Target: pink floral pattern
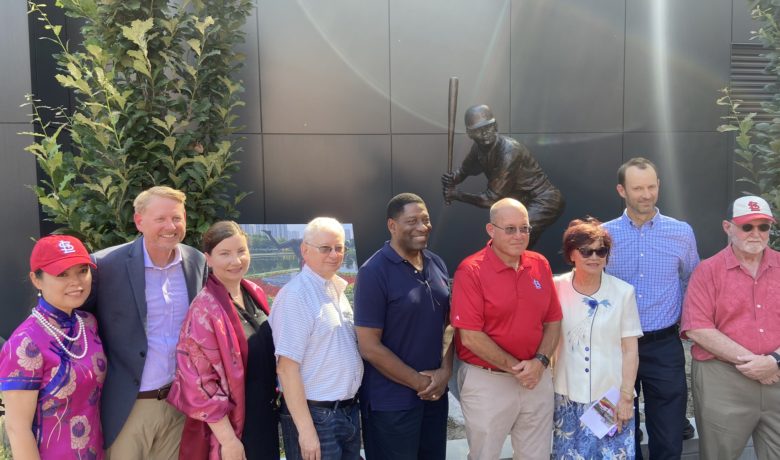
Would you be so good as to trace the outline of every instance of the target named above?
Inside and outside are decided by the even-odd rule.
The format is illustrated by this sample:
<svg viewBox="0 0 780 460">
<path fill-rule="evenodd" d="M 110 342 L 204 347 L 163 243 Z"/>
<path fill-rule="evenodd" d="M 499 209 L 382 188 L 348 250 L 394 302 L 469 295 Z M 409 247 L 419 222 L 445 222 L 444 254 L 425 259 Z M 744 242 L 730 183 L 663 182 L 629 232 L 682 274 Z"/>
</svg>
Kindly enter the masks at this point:
<svg viewBox="0 0 780 460">
<path fill-rule="evenodd" d="M 75 315 L 79 315 L 84 320 L 88 343 L 88 352 L 82 359 L 75 359 L 65 354 L 51 335 L 31 316 L 16 329 L 0 351 L 0 391 L 13 390 L 28 390 L 38 392 L 38 405 L 31 428 L 36 438 L 40 455 L 43 460 L 54 459 L 103 459 L 102 436 L 99 413 L 100 394 L 107 367 L 102 345 L 97 335 L 96 321 L 89 313 L 77 311 L 70 316 L 42 301 L 35 308 L 47 318 L 52 325 L 58 326 L 69 336 L 75 335 L 79 327 Z M 81 340 L 77 340 L 78 345 L 72 344 L 69 350 L 76 353 L 81 353 Z"/>
</svg>

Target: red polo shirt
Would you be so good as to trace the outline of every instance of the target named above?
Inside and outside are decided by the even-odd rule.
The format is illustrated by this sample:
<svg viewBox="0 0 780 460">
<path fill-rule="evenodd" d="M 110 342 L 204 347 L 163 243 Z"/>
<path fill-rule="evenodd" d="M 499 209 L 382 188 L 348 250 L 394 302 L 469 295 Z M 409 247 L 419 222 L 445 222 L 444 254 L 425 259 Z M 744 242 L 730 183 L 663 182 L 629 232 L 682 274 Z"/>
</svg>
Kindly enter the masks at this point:
<svg viewBox="0 0 780 460">
<path fill-rule="evenodd" d="M 775 351 L 780 345 L 780 253 L 769 248 L 765 250 L 755 279 L 741 267 L 729 246 L 710 258 L 702 262 L 693 273 L 688 286 L 683 308 L 681 329 L 685 338 L 685 331 L 699 329 L 716 329 L 755 354 L 765 354 Z M 713 355 L 694 343 L 691 356 L 700 361 L 714 359 Z"/>
<path fill-rule="evenodd" d="M 485 248 L 463 260 L 456 271 L 452 290 L 451 313 L 451 323 L 455 328 L 485 332 L 498 346 L 519 360 L 527 360 L 534 357 L 543 336 L 543 323 L 561 321 L 562 314 L 548 261 L 539 253 L 528 251 L 523 252 L 519 268 L 516 272 L 497 257 L 489 243 Z M 456 349 L 460 359 L 471 364 L 493 368 L 463 345 L 458 334 L 455 334 Z"/>
</svg>

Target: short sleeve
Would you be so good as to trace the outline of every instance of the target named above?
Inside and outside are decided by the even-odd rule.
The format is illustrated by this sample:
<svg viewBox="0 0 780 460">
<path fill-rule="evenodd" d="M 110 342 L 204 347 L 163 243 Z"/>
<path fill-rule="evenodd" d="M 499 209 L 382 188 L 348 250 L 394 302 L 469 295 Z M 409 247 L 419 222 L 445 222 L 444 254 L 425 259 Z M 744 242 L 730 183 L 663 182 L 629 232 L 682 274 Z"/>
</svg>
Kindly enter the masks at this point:
<svg viewBox="0 0 780 460">
<path fill-rule="evenodd" d="M 314 329 L 314 316 L 311 311 L 311 306 L 307 305 L 305 295 L 302 291 L 287 290 L 283 288 L 274 300 L 269 318 L 275 349 L 275 355 L 279 357 L 283 356 L 298 363 L 302 362 L 309 339 Z"/>
<path fill-rule="evenodd" d="M 484 297 L 481 292 L 478 279 L 478 274 L 474 272 L 474 268 L 466 265 L 461 265 L 456 271 L 454 278 L 452 290 L 451 313 L 450 321 L 454 327 L 467 330 L 474 330 L 479 331 L 483 329 L 484 323 Z"/>
<path fill-rule="evenodd" d="M 356 283 L 354 300 L 355 306 L 355 325 L 359 327 L 366 327 L 384 329 L 387 303 L 387 291 L 385 286 L 372 268 L 364 266 L 358 272 Z"/>
<path fill-rule="evenodd" d="M 7 341 L 0 352 L 0 391 L 17 390 L 39 390 L 42 384 L 43 370 L 44 365 L 42 353 L 39 347 L 27 333 L 15 333 Z"/>
<path fill-rule="evenodd" d="M 550 287 L 551 294 L 550 295 L 550 302 L 544 319 L 543 320 L 544 323 L 549 323 L 561 321 L 563 317 L 562 310 L 557 291 L 549 264 L 545 260 L 544 268 L 545 270 L 546 282 Z"/>
<path fill-rule="evenodd" d="M 683 338 L 687 338 L 686 332 L 690 330 L 703 329 L 717 329 L 714 319 L 714 308 L 717 302 L 716 289 L 717 284 L 712 281 L 706 262 L 697 267 L 692 274 L 683 305 L 681 320 L 681 330 Z"/>
</svg>

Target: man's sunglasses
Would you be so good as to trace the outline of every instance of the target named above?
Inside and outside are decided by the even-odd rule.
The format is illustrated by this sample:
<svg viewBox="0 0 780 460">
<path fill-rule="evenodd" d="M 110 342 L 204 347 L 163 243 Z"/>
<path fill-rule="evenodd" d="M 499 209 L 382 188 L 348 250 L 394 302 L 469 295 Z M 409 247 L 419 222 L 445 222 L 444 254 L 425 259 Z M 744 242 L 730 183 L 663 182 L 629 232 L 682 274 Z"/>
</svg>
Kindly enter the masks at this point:
<svg viewBox="0 0 780 460">
<path fill-rule="evenodd" d="M 739 226 L 743 232 L 747 233 L 751 232 L 754 228 L 755 227 L 756 228 L 761 232 L 767 232 L 771 229 L 771 224 L 767 223 L 765 223 L 759 224 L 754 226 L 754 225 L 750 223 L 746 223 Z"/>
<path fill-rule="evenodd" d="M 577 250 L 583 258 L 588 258 L 595 254 L 600 258 L 606 257 L 609 253 L 609 248 L 602 246 L 602 247 L 595 249 L 585 247 L 577 248 Z"/>
</svg>

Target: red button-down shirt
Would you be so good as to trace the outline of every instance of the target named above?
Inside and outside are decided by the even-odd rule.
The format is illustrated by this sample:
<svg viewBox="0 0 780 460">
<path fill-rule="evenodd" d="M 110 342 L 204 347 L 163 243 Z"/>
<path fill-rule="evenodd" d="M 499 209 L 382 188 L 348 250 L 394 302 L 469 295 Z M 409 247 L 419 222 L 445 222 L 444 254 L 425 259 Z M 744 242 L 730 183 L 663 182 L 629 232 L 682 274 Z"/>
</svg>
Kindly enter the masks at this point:
<svg viewBox="0 0 780 460">
<path fill-rule="evenodd" d="M 755 354 L 765 354 L 775 351 L 780 345 L 780 253 L 769 248 L 765 250 L 755 280 L 739 263 L 730 246 L 701 263 L 694 272 L 689 283 L 683 308 L 681 329 L 685 338 L 685 331 L 700 329 L 716 329 Z M 695 344 L 692 348 L 692 357 L 701 361 L 713 359 L 714 355 Z"/>
</svg>

